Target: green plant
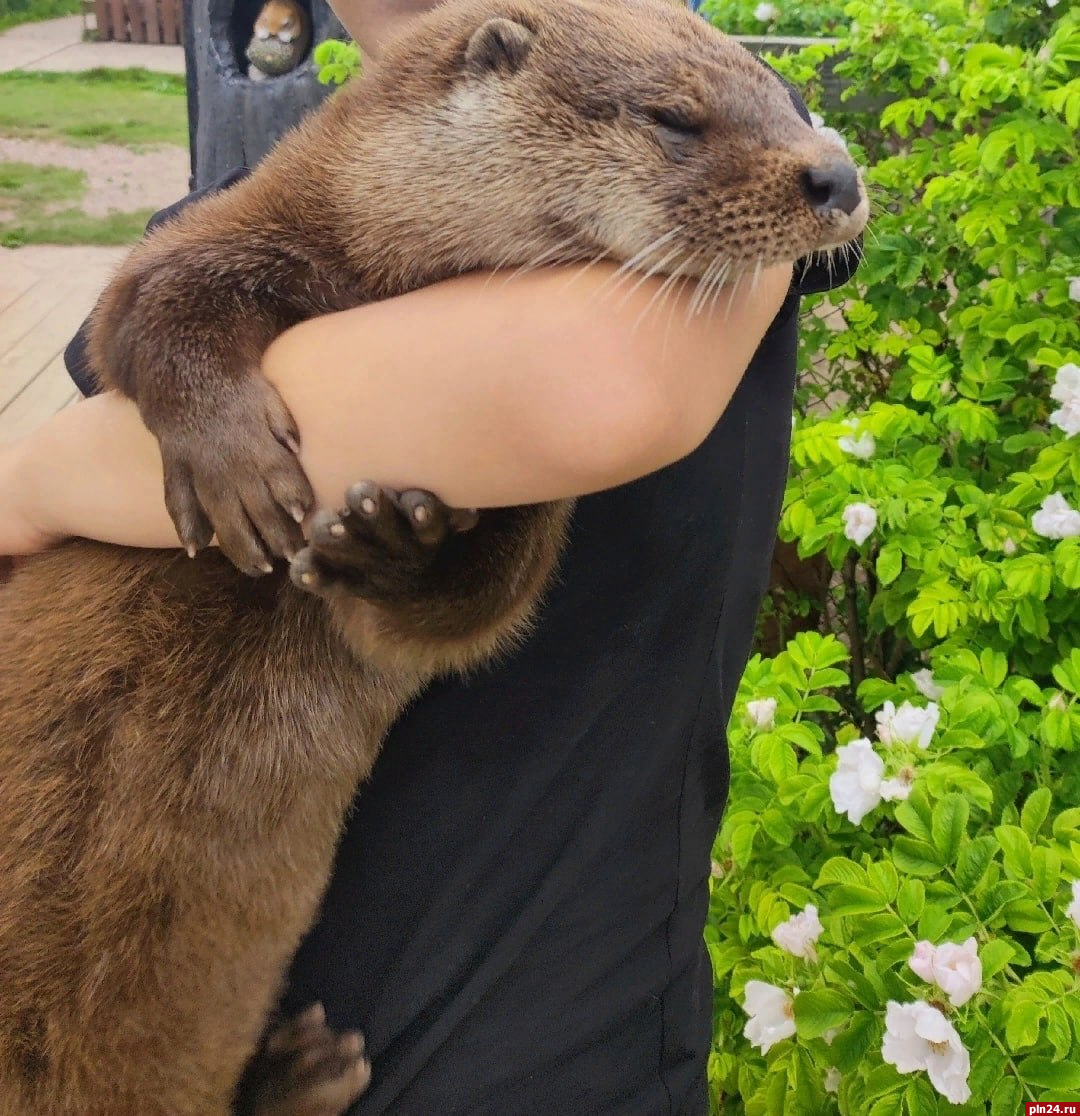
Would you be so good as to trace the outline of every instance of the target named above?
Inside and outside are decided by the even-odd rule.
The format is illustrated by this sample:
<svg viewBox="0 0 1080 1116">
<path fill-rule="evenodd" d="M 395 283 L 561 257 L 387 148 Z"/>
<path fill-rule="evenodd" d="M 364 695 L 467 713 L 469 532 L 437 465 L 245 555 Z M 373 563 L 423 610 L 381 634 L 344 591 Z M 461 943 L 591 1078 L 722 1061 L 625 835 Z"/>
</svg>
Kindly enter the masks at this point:
<svg viewBox="0 0 1080 1116">
<path fill-rule="evenodd" d="M 331 39 L 318 44 L 313 53 L 313 60 L 317 69 L 317 78 L 321 84 L 341 85 L 351 78 L 361 74 L 361 59 L 359 50 L 354 42 Z"/>
<path fill-rule="evenodd" d="M 803 37 L 816 36 L 830 37 L 842 31 L 845 23 L 844 0 L 825 0 L 819 3 L 812 0 L 703 0 L 700 11 L 717 26 L 729 34 L 749 36 L 772 35 Z"/>
<path fill-rule="evenodd" d="M 79 0 L 0 0 L 0 31 L 28 22 L 46 20 L 79 13 Z"/>
<path fill-rule="evenodd" d="M 1080 13 L 1063 5 L 855 0 L 836 53 L 854 91 L 882 92 L 893 100 L 879 115 L 840 113 L 831 118 L 864 164 L 876 207 L 862 268 L 848 292 L 808 302 L 782 537 L 832 572 L 817 598 L 794 603 L 818 623 L 774 659 L 751 662 L 732 718 L 732 804 L 715 847 L 717 870 L 707 937 L 716 975 L 716 1048 L 710 1070 L 715 1106 L 724 1113 L 830 1113 L 882 1116 L 1020 1112 L 1020 1100 L 1069 1100 L 1080 1089 L 1080 813 L 1080 176 Z M 943 947 L 950 964 L 981 973 L 978 992 L 960 1004 L 918 975 L 910 962 L 921 941 L 916 967 L 926 971 L 930 947 Z M 761 1056 L 745 1036 L 748 982 L 751 1003 L 786 1036 Z M 921 1073 L 910 1041 L 883 1037 L 910 1025 L 915 1010 L 938 1033 Z M 814 95 L 814 69 L 830 47 L 775 61 Z M 821 928 L 813 959 L 793 957 L 771 935 L 809 906 L 816 909 L 779 933 L 790 944 Z"/>
</svg>

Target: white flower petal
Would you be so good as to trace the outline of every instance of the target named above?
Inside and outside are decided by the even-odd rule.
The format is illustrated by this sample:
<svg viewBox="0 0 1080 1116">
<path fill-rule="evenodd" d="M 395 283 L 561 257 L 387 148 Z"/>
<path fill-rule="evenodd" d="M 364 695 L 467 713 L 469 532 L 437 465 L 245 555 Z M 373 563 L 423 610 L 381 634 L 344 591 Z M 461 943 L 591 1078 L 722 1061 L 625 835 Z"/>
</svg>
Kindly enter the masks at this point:
<svg viewBox="0 0 1080 1116">
<path fill-rule="evenodd" d="M 845 525 L 843 535 L 857 545 L 862 545 L 873 532 L 877 524 L 877 514 L 873 507 L 865 503 L 858 502 L 848 505 L 843 509 L 842 516 Z"/>
<path fill-rule="evenodd" d="M 750 1016 L 742 1034 L 764 1054 L 776 1043 L 795 1035 L 793 1001 L 784 990 L 766 982 L 751 980 L 746 983 L 744 991 L 744 1011 Z"/>
<path fill-rule="evenodd" d="M 1080 536 L 1080 513 L 1071 507 L 1060 493 L 1054 493 L 1043 500 L 1040 510 L 1032 515 L 1032 527 L 1036 534 L 1049 539 L 1061 539 Z"/>
</svg>

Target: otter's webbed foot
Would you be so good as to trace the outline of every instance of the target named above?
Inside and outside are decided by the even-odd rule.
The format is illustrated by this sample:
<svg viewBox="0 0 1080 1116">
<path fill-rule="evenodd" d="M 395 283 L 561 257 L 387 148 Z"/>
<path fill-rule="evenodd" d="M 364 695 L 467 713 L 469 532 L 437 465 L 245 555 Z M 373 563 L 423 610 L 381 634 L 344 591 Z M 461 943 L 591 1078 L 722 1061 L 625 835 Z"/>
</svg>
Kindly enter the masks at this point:
<svg viewBox="0 0 1080 1116">
<path fill-rule="evenodd" d="M 337 1034 L 327 1026 L 323 1009 L 317 1004 L 304 1013 L 270 1033 L 248 1072 L 244 1101 L 237 1106 L 237 1112 L 246 1116 L 341 1116 L 367 1088 L 371 1075 L 370 1063 L 365 1055 L 362 1036 L 356 1032 Z"/>
<path fill-rule="evenodd" d="M 409 490 L 399 493 L 368 481 L 354 485 L 346 494 L 346 506 L 337 512 L 322 511 L 313 518 L 308 546 L 297 554 L 291 564 L 291 579 L 301 589 L 324 597 L 343 591 L 379 604 L 394 604 L 414 598 L 448 537 L 471 528 L 479 521 L 477 511 L 451 509 L 431 494 L 421 490 Z"/>
</svg>

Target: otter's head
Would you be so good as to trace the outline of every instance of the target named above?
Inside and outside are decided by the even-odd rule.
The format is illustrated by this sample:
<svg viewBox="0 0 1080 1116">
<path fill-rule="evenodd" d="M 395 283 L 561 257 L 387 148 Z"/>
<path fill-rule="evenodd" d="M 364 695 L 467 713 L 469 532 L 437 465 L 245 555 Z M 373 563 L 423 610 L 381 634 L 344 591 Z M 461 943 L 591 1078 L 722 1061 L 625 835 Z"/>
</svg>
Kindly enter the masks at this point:
<svg viewBox="0 0 1080 1116">
<path fill-rule="evenodd" d="M 867 222 L 868 203 L 859 174 L 845 151 L 801 120 L 782 82 L 740 46 L 689 11 L 662 0 L 451 0 L 411 27 L 407 37 L 389 48 L 376 74 L 377 98 L 393 123 L 394 155 L 418 185 L 409 205 L 424 206 L 449 239 L 483 228 L 491 258 L 470 261 L 477 266 L 602 255 L 656 272 L 727 277 L 854 240 Z M 440 182 L 454 183 L 443 200 L 432 202 Z"/>
</svg>

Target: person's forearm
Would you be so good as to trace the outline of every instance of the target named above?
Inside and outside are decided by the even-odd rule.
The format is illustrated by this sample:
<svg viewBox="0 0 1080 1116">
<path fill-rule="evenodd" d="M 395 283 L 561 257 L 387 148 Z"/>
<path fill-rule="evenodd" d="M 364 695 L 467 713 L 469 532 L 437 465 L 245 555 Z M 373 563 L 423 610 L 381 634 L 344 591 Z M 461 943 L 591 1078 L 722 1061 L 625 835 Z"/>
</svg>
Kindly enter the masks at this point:
<svg viewBox="0 0 1080 1116">
<path fill-rule="evenodd" d="M 687 292 L 647 310 L 660 281 L 643 282 L 631 295 L 611 287 L 607 265 L 583 272 L 557 269 L 516 277 L 467 276 L 396 299 L 304 323 L 279 338 L 267 352 L 263 368 L 292 410 L 302 437 L 301 459 L 321 505 L 339 505 L 345 488 L 359 479 L 429 489 L 452 505 L 481 507 L 526 503 L 578 495 L 630 481 L 685 455 L 709 432 L 730 398 L 787 289 L 790 269 L 770 269 L 753 293 L 747 284 L 734 298 L 724 293 L 710 314 L 687 318 Z M 163 504 L 160 456 L 131 403 L 111 394 L 84 402 L 53 417 L 19 446 L 16 484 L 36 523 L 50 536 L 78 535 L 131 545 L 174 546 L 178 541 Z"/>
</svg>

